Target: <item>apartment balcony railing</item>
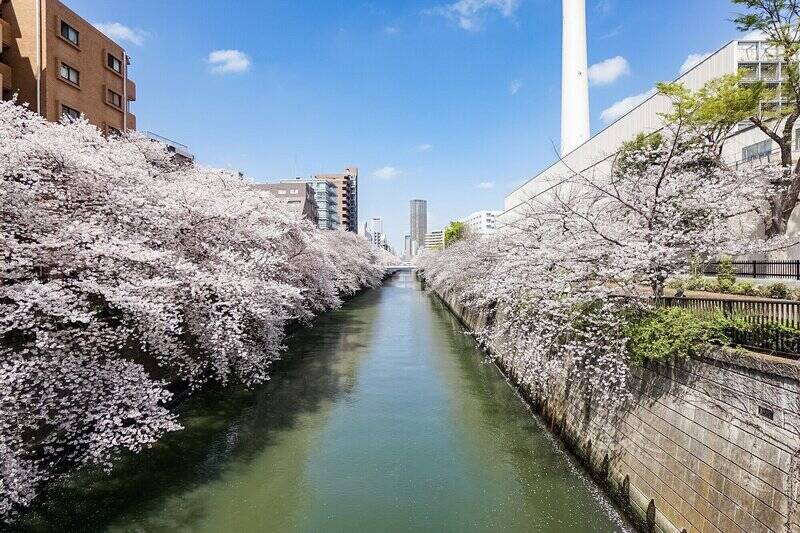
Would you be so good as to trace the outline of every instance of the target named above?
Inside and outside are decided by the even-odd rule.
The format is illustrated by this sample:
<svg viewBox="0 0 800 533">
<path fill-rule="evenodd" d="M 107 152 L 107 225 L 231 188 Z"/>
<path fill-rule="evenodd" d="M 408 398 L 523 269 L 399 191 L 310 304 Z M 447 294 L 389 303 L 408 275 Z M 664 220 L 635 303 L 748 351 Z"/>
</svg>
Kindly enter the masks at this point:
<svg viewBox="0 0 800 533">
<path fill-rule="evenodd" d="M 132 80 L 128 79 L 127 82 L 127 97 L 129 101 L 136 101 L 136 85 Z"/>
<path fill-rule="evenodd" d="M 750 61 L 755 62 L 775 62 L 783 60 L 783 50 L 768 43 L 761 41 L 741 41 L 738 43 L 737 54 L 738 60 L 746 62 Z"/>
<path fill-rule="evenodd" d="M 12 72 L 11 67 L 1 62 L 0 63 L 0 86 L 3 89 L 9 90 L 13 89 L 12 78 Z"/>
<path fill-rule="evenodd" d="M 0 41 L 3 47 L 11 47 L 13 37 L 10 24 L 6 21 L 0 18 Z"/>
</svg>

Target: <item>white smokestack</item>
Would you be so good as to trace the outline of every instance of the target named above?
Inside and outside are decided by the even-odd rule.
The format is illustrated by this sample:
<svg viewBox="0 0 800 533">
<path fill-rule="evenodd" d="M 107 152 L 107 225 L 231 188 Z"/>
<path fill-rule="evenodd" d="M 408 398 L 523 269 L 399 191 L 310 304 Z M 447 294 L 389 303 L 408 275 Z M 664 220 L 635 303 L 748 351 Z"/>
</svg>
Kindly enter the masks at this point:
<svg viewBox="0 0 800 533">
<path fill-rule="evenodd" d="M 564 156 L 588 140 L 590 135 L 588 72 L 585 0 L 562 0 L 563 4 L 562 76 L 561 154 Z"/>
</svg>

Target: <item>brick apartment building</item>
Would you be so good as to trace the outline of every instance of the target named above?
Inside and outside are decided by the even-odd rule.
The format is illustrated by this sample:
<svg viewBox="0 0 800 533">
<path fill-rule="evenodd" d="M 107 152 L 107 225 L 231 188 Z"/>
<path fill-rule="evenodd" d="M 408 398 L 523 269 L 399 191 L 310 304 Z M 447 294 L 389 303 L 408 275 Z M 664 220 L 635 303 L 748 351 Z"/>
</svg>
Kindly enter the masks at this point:
<svg viewBox="0 0 800 533">
<path fill-rule="evenodd" d="M 128 77 L 129 59 L 125 50 L 63 4 L 57 0 L 0 0 L 0 39 L 2 46 L 0 57 L 0 82 L 3 99 L 10 99 L 16 92 L 19 103 L 28 103 L 30 108 L 51 121 L 58 121 L 63 115 L 76 116 L 84 115 L 88 121 L 108 133 L 121 132 L 136 129 L 136 117 L 129 112 L 129 102 L 136 100 L 136 86 Z"/>
<path fill-rule="evenodd" d="M 358 232 L 358 168 L 354 167 L 347 167 L 342 174 L 325 174 L 313 176 L 315 179 L 327 181 L 333 184 L 337 190 L 339 217 L 339 225 L 340 229 L 356 233 Z"/>
</svg>

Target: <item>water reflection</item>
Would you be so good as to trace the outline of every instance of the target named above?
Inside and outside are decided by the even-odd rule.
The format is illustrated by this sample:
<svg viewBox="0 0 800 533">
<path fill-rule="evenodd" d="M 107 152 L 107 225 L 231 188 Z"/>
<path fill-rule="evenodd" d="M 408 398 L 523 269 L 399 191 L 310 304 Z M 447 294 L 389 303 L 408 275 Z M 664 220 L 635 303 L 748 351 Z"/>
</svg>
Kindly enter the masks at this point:
<svg viewBox="0 0 800 533">
<path fill-rule="evenodd" d="M 485 364 L 452 316 L 404 272 L 381 289 L 360 295 L 340 310 L 319 319 L 313 328 L 296 333 L 270 384 L 251 391 L 235 388 L 204 392 L 182 406 L 182 420 L 186 427 L 144 454 L 123 459 L 112 474 L 88 473 L 46 495 L 45 503 L 19 525 L 23 529 L 37 531 L 613 531 L 622 528 L 616 516 L 545 433 L 492 366 Z"/>
</svg>

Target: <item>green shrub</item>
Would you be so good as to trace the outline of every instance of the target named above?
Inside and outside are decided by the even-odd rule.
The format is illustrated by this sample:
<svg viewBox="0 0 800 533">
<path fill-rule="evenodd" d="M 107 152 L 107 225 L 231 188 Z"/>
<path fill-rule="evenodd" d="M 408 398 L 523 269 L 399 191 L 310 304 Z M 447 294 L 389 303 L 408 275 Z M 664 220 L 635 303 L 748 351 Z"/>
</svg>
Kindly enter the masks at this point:
<svg viewBox="0 0 800 533">
<path fill-rule="evenodd" d="M 789 288 L 785 284 L 781 283 L 772 283 L 763 288 L 763 294 L 769 298 L 784 299 L 789 298 Z"/>
<path fill-rule="evenodd" d="M 753 296 L 758 294 L 758 289 L 750 282 L 744 281 L 740 281 L 733 285 L 730 292 L 734 294 L 740 295 L 744 295 Z"/>
<path fill-rule="evenodd" d="M 710 292 L 726 292 L 723 287 L 722 288 L 716 279 L 710 278 L 703 278 L 702 286 L 702 290 Z"/>
<path fill-rule="evenodd" d="M 686 286 L 687 279 L 683 278 L 672 278 L 666 282 L 666 287 L 672 289 L 685 289 L 685 284 Z"/>
<path fill-rule="evenodd" d="M 684 288 L 687 290 L 704 290 L 704 278 L 697 276 L 692 276 L 685 281 Z"/>
<path fill-rule="evenodd" d="M 727 292 L 736 282 L 736 271 L 734 266 L 730 257 L 724 257 L 718 262 L 717 275 L 717 281 L 720 287 Z"/>
<path fill-rule="evenodd" d="M 699 315 L 692 311 L 676 307 L 668 308 L 660 308 L 631 317 L 625 329 L 625 335 L 628 339 L 628 351 L 633 360 L 640 361 L 652 360 L 663 361 L 679 359 L 695 354 L 700 345 L 711 342 L 726 344 L 730 341 L 725 333 L 732 323 L 721 312 L 708 316 Z"/>
</svg>

